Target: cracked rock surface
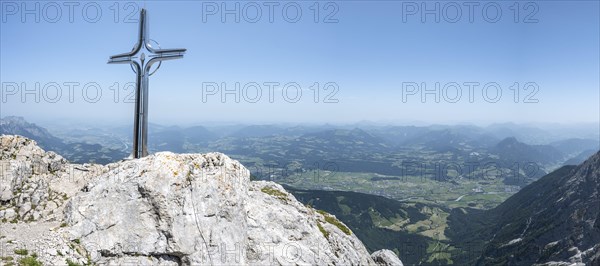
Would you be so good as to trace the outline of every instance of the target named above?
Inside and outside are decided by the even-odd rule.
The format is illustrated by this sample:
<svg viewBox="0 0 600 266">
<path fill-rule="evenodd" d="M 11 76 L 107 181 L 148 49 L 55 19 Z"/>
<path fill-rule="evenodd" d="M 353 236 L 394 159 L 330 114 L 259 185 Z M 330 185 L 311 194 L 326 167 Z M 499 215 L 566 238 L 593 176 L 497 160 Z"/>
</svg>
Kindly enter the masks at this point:
<svg viewBox="0 0 600 266">
<path fill-rule="evenodd" d="M 164 151 L 141 159 L 123 161 L 107 165 L 83 165 L 71 164 L 53 152 L 44 152 L 31 140 L 18 136 L 0 136 L 0 163 L 3 167 L 0 189 L 0 219 L 6 218 L 0 225 L 0 241 L 5 255 L 15 249 L 29 249 L 28 255 L 11 254 L 13 263 L 35 252 L 36 259 L 46 265 L 66 264 L 67 259 L 79 264 L 120 265 L 286 265 L 294 264 L 309 265 L 395 265 L 371 256 L 357 237 L 342 223 L 332 215 L 303 205 L 279 185 L 272 182 L 250 181 L 248 170 L 238 162 L 220 153 L 196 154 L 176 154 Z"/>
</svg>

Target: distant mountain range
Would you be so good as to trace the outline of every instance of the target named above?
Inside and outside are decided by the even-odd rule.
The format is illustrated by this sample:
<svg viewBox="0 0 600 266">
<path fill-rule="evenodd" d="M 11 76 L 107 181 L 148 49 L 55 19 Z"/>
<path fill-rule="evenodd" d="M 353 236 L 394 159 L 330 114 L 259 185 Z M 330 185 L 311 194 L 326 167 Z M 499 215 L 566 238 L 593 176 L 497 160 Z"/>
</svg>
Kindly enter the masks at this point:
<svg viewBox="0 0 600 266">
<path fill-rule="evenodd" d="M 401 177 L 404 173 L 401 166 L 405 162 L 430 163 L 473 163 L 483 164 L 494 162 L 506 171 L 513 171 L 515 175 L 521 177 L 505 181 L 505 184 L 522 186 L 565 164 L 578 164 L 598 148 L 598 141 L 593 139 L 566 138 L 543 144 L 531 144 L 521 140 L 543 135 L 544 130 L 528 127 L 521 127 L 511 124 L 493 125 L 485 128 L 465 125 L 449 126 L 440 125 L 424 126 L 382 126 L 364 125 L 364 127 L 323 125 L 318 126 L 294 125 L 240 125 L 209 127 L 200 126 L 186 127 L 157 125 L 150 123 L 149 128 L 149 151 L 198 152 L 220 151 L 227 153 L 249 166 L 282 168 L 293 167 L 292 171 L 304 171 L 317 164 L 322 165 L 333 161 L 336 172 L 371 173 Z M 114 162 L 128 156 L 131 143 L 131 128 L 121 126 L 98 128 L 87 127 L 70 129 L 62 127 L 52 129 L 58 134 L 51 134 L 48 130 L 17 117 L 6 117 L 1 120 L 0 134 L 19 134 L 37 140 L 44 148 L 59 152 L 71 160 L 80 163 L 90 162 L 105 163 Z M 520 171 L 529 164 L 536 165 L 534 170 Z M 259 173 L 253 173 L 259 178 L 270 178 Z M 508 134 L 514 134 L 521 137 L 503 137 Z M 425 176 L 433 176 L 430 170 Z M 287 178 L 283 175 L 277 178 Z"/>
<path fill-rule="evenodd" d="M 529 145 L 519 141 L 513 137 L 505 138 L 489 150 L 497 156 L 508 163 L 515 162 L 519 162 L 523 163 L 528 162 L 532 162 L 545 165 L 550 164 L 559 164 L 565 161 L 565 154 L 554 147 L 550 145 Z"/>
<path fill-rule="evenodd" d="M 598 140 L 590 139 L 572 138 L 568 138 L 570 139 L 566 139 L 549 143 L 550 146 L 552 146 L 567 156 L 571 157 L 579 155 L 582 151 L 597 150 L 598 148 Z"/>
<path fill-rule="evenodd" d="M 36 140 L 39 145 L 45 149 L 62 149 L 65 145 L 62 140 L 56 137 L 49 133 L 47 129 L 44 128 L 32 123 L 28 123 L 24 118 L 20 117 L 9 116 L 4 118 L 0 119 L 0 134 L 9 134 L 20 135 L 32 139 Z"/>
<path fill-rule="evenodd" d="M 23 117 L 6 117 L 0 120 L 0 135 L 4 134 L 9 135 L 20 135 L 34 140 L 43 148 L 49 151 L 53 151 L 62 155 L 69 160 L 76 163 L 96 163 L 105 164 L 118 161 L 128 156 L 128 152 L 123 150 L 108 148 L 96 143 L 76 142 L 65 142 L 61 139 L 56 137 L 50 133 L 44 128 L 32 123 L 28 123 Z"/>
</svg>

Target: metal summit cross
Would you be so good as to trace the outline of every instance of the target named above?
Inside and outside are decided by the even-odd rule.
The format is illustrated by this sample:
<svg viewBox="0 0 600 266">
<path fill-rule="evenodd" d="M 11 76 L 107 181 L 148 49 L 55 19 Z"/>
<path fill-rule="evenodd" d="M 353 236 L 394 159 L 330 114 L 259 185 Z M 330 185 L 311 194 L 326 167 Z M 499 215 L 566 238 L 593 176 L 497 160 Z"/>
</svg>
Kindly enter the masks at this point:
<svg viewBox="0 0 600 266">
<path fill-rule="evenodd" d="M 137 76 L 136 83 L 135 111 L 134 122 L 133 147 L 132 158 L 140 158 L 148 155 L 147 142 L 148 118 L 148 91 L 149 77 L 159 68 L 162 61 L 182 58 L 187 49 L 160 49 L 159 44 L 150 39 L 148 29 L 148 21 L 145 8 L 140 10 L 139 33 L 137 43 L 130 52 L 116 55 L 110 57 L 109 64 L 130 64 Z M 150 71 L 153 64 L 158 62 L 159 64 L 154 71 Z M 151 42 L 156 43 L 157 48 L 153 47 Z"/>
</svg>

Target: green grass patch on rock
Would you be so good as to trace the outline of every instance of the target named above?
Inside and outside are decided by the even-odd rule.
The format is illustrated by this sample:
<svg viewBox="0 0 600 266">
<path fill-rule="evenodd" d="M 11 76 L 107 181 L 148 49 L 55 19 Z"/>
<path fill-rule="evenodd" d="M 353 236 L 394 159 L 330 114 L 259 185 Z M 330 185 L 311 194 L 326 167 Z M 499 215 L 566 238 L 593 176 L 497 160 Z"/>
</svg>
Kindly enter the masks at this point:
<svg viewBox="0 0 600 266">
<path fill-rule="evenodd" d="M 320 222 L 317 222 L 317 226 L 320 231 L 327 240 L 328 238 L 330 233 L 324 229 Z"/>
<path fill-rule="evenodd" d="M 15 254 L 24 256 L 28 255 L 28 250 L 26 249 L 15 249 L 14 252 Z"/>
<path fill-rule="evenodd" d="M 324 216 L 326 222 L 327 222 L 337 227 L 338 228 L 347 235 L 351 235 L 352 234 L 351 230 L 347 227 L 341 222 L 333 216 L 330 214 L 322 210 L 317 210 L 317 212 Z"/>
<path fill-rule="evenodd" d="M 288 199 L 286 194 L 276 189 L 269 187 L 264 187 L 260 190 L 264 193 L 275 197 L 282 200 L 287 201 Z"/>
<path fill-rule="evenodd" d="M 42 262 L 38 261 L 36 257 L 30 256 L 28 257 L 21 258 L 18 262 L 19 265 L 22 266 L 42 266 Z"/>
</svg>

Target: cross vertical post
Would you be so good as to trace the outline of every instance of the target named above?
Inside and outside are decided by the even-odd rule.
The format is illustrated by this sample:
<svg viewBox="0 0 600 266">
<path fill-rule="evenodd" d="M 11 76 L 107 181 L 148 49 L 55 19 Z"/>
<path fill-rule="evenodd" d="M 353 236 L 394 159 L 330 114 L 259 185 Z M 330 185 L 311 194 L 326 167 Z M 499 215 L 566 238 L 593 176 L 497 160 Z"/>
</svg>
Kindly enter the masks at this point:
<svg viewBox="0 0 600 266">
<path fill-rule="evenodd" d="M 138 39 L 136 44 L 130 52 L 111 56 L 108 62 L 110 64 L 130 64 L 136 75 L 135 99 L 133 135 L 132 158 L 141 158 L 148 155 L 147 143 L 148 121 L 148 93 L 149 77 L 159 68 L 162 61 L 182 58 L 187 49 L 162 49 L 153 47 L 149 36 L 148 21 L 146 9 L 141 9 L 140 14 Z M 150 71 L 153 64 L 159 63 L 158 67 L 152 72 Z"/>
</svg>

